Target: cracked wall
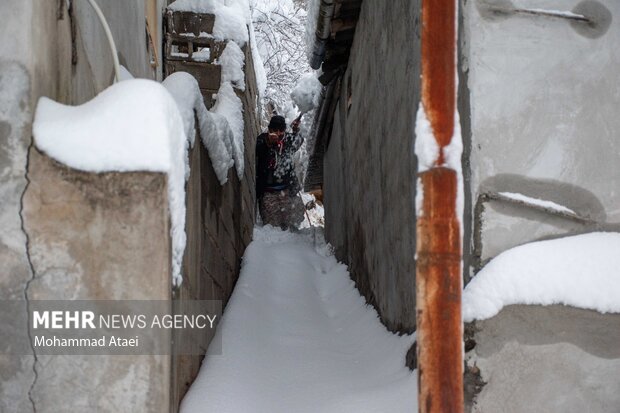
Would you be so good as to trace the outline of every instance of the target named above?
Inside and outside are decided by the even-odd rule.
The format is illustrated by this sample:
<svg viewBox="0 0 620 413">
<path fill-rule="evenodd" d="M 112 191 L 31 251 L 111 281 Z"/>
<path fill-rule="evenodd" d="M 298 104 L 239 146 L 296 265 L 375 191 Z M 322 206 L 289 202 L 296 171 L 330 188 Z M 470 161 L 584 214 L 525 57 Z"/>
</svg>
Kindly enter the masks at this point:
<svg viewBox="0 0 620 413">
<path fill-rule="evenodd" d="M 0 197 L 2 206 L 0 210 L 0 261 L 3 265 L 0 280 L 0 299 L 25 301 L 26 288 L 32 276 L 26 248 L 26 236 L 22 229 L 22 195 L 26 186 L 26 158 L 30 139 L 29 76 L 24 66 L 16 62 L 0 60 Z M 29 356 L 14 356 L 0 355 L 0 411 L 13 411 L 26 412 L 34 410 L 27 395 L 35 376 L 33 369 L 33 358 Z M 10 324 L 2 328 L 17 334 L 27 336 L 27 330 L 22 318 L 5 320 Z M 25 302 L 22 310 L 26 312 Z"/>
<path fill-rule="evenodd" d="M 28 149 L 30 145 L 32 117 L 39 97 L 46 96 L 66 104 L 80 104 L 90 99 L 99 91 L 111 83 L 113 73 L 110 52 L 101 26 L 87 2 L 17 0 L 3 0 L 0 4 L 0 14 L 4 17 L 0 29 L 0 114 L 0 261 L 2 268 L 0 275 L 0 299 L 19 299 L 26 315 L 25 290 L 33 275 L 26 248 L 27 239 L 22 227 L 34 229 L 33 223 L 21 218 L 22 198 L 27 184 L 26 175 Z M 59 380 L 53 369 L 66 364 L 71 360 L 40 359 L 37 370 L 33 370 L 33 356 L 0 356 L 0 412 L 61 411 L 65 405 L 58 395 L 56 401 L 52 397 L 53 392 L 69 391 L 68 377 Z M 144 1 L 129 2 L 115 0 L 100 2 L 115 37 L 122 63 L 136 76 L 151 78 L 158 75 L 149 64 L 144 19 Z M 69 259 L 62 251 L 65 246 L 52 243 L 42 250 L 40 240 L 35 240 L 36 251 L 31 254 L 35 270 L 45 272 L 45 257 L 64 263 L 70 271 L 63 277 L 57 277 L 53 284 L 55 291 L 64 294 L 85 294 L 76 287 L 75 265 L 68 266 Z M 111 364 L 101 363 L 101 372 L 108 373 L 115 369 L 125 380 L 125 386 L 141 385 L 143 378 L 155 372 L 143 370 L 146 363 L 137 365 L 132 373 L 126 370 L 120 361 Z M 101 401 L 101 405 L 110 411 L 123 410 L 118 402 L 124 390 L 119 381 L 110 387 L 118 392 Z M 27 335 L 25 320 L 21 319 L 3 323 L 3 332 Z M 34 280 L 29 287 L 29 294 L 34 295 L 48 287 L 45 280 Z M 72 383 L 93 384 L 94 377 L 88 377 L 88 368 Z M 83 399 L 83 411 L 94 410 L 92 396 Z M 46 390 L 40 383 L 46 383 L 51 386 Z M 166 0 L 157 0 L 160 5 Z M 58 380 L 59 385 L 50 385 Z"/>
<path fill-rule="evenodd" d="M 29 154 L 28 184 L 24 197 L 24 226 L 29 239 L 29 249 L 34 275 L 27 292 L 29 300 L 169 300 L 171 295 L 169 221 L 165 174 L 140 172 L 94 174 L 77 171 L 59 164 L 32 147 Z M 170 356 L 38 356 L 36 366 L 37 378 L 32 387 L 30 395 L 39 412 L 64 412 L 69 405 L 73 411 L 129 411 L 160 412 L 162 405 L 169 405 Z"/>
</svg>

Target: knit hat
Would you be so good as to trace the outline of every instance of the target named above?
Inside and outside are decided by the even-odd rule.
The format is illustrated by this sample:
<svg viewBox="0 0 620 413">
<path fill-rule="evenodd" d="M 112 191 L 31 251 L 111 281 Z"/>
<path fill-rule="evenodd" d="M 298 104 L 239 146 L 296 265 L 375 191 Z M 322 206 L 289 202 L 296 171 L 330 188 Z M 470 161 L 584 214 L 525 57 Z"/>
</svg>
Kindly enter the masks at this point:
<svg viewBox="0 0 620 413">
<path fill-rule="evenodd" d="M 271 119 L 269 123 L 268 128 L 272 130 L 282 131 L 286 130 L 286 122 L 284 117 L 282 116 L 276 115 L 271 118 Z"/>
</svg>

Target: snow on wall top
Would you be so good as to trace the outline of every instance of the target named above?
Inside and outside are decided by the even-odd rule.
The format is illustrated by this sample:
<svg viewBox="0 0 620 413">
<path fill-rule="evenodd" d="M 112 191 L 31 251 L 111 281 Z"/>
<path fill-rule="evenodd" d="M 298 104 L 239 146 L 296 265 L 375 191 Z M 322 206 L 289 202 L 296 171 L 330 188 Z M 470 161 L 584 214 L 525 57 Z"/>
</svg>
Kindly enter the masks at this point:
<svg viewBox="0 0 620 413">
<path fill-rule="evenodd" d="M 162 83 L 175 99 L 183 119 L 185 132 L 189 139 L 190 145 L 194 146 L 195 134 L 195 113 L 198 120 L 201 140 L 208 152 L 212 165 L 221 185 L 226 184 L 228 177 L 228 170 L 234 163 L 231 151 L 227 148 L 232 147 L 233 134 L 226 119 L 220 115 L 207 111 L 197 80 L 187 72 L 176 72 L 167 77 Z M 186 151 L 186 180 L 189 176 L 189 163 L 188 154 Z"/>
<path fill-rule="evenodd" d="M 178 0 L 167 6 L 171 10 L 215 14 L 213 37 L 218 40 L 230 40 L 216 63 L 222 66 L 222 78 L 216 101 L 211 113 L 216 116 L 211 123 L 206 121 L 205 130 L 209 128 L 220 136 L 225 135 L 229 138 L 224 140 L 228 153 L 232 154 L 236 169 L 238 178 L 242 180 L 244 172 L 244 130 L 243 105 L 233 88 L 245 91 L 245 74 L 244 70 L 245 54 L 241 48 L 250 40 L 251 19 L 250 6 L 248 0 Z M 266 77 L 260 56 L 256 52 L 253 56 L 259 91 L 264 91 L 266 83 Z M 225 182 L 225 177 L 218 175 L 221 183 Z M 228 131 L 225 125 L 226 120 L 229 126 Z M 201 134 L 204 142 L 205 135 Z M 208 139 L 205 145 L 209 146 Z M 223 169 L 226 163 L 222 163 Z"/>
<path fill-rule="evenodd" d="M 245 56 L 243 52 L 238 45 L 232 42 L 228 42 L 219 60 L 222 70 L 221 84 L 217 95 L 217 99 L 212 111 L 226 119 L 232 131 L 231 149 L 229 148 L 235 162 L 237 174 L 239 179 L 243 178 L 245 162 L 244 157 L 244 130 L 243 107 L 241 100 L 237 95 L 234 89 L 245 90 L 244 72 Z"/>
<path fill-rule="evenodd" d="M 236 43 L 228 43 L 218 60 L 222 70 L 221 75 L 221 82 L 230 82 L 232 86 L 242 91 L 245 91 L 245 75 L 243 70 L 245 62 L 245 54 Z"/>
<path fill-rule="evenodd" d="M 504 306 L 515 304 L 544 305 L 561 304 L 603 312 L 620 313 L 620 233 L 605 233 L 599 232 L 525 244 L 506 251 L 495 258 L 478 273 L 465 289 L 463 295 L 463 318 L 466 322 L 489 318 L 499 313 Z"/>
<path fill-rule="evenodd" d="M 79 106 L 67 106 L 43 97 L 38 101 L 33 126 L 34 142 L 37 148 L 59 162 L 78 170 L 97 173 L 116 171 L 120 172 L 145 171 L 164 172 L 168 174 L 168 193 L 171 222 L 173 283 L 178 286 L 182 281 L 181 264 L 186 241 L 185 218 L 184 160 L 187 142 L 182 118 L 175 102 L 166 89 L 156 82 L 143 79 L 135 79 L 116 83 L 91 100 Z"/>
<path fill-rule="evenodd" d="M 213 35 L 216 40 L 233 40 L 240 46 L 244 46 L 249 40 L 248 24 L 250 23 L 250 10 L 248 0 L 177 0 L 168 6 L 168 9 L 175 11 L 189 11 L 197 13 L 206 13 L 215 15 L 215 22 L 213 30 Z"/>
</svg>

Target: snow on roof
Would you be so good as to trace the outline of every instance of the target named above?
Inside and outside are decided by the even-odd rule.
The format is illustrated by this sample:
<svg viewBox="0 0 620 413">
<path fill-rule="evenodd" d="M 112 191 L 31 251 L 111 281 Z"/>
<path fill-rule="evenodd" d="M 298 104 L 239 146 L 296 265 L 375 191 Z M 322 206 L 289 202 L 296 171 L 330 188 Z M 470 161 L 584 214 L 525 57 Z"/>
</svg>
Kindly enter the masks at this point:
<svg viewBox="0 0 620 413">
<path fill-rule="evenodd" d="M 228 169 L 234 164 L 230 147 L 232 147 L 233 134 L 225 118 L 220 115 L 207 111 L 196 79 L 190 74 L 183 72 L 176 72 L 167 77 L 163 83 L 176 101 L 183 119 L 185 132 L 189 138 L 191 146 L 194 146 L 195 134 L 195 113 L 198 119 L 200 130 L 201 140 L 208 152 L 212 165 L 221 185 L 226 184 L 228 177 Z M 186 171 L 186 180 L 189 173 L 189 161 L 186 154 L 186 161 L 188 165 Z"/>
<path fill-rule="evenodd" d="M 175 11 L 189 11 L 197 13 L 205 13 L 215 15 L 215 22 L 213 30 L 213 35 L 216 40 L 233 40 L 240 46 L 244 46 L 249 38 L 248 25 L 250 22 L 250 10 L 248 0 L 177 0 L 168 6 L 168 9 Z"/>
<path fill-rule="evenodd" d="M 489 318 L 499 313 L 504 306 L 515 304 L 544 305 L 561 304 L 603 312 L 620 313 L 620 233 L 595 232 L 587 234 L 530 243 L 506 251 L 495 258 L 478 273 L 465 289 L 463 295 L 463 318 L 466 322 Z"/>
<path fill-rule="evenodd" d="M 168 174 L 168 193 L 171 222 L 173 283 L 178 286 L 182 281 L 181 264 L 186 241 L 185 226 L 185 214 L 184 163 L 187 141 L 183 126 L 183 121 L 175 102 L 165 88 L 156 82 L 143 79 L 135 79 L 116 83 L 88 102 L 79 106 L 67 106 L 43 97 L 38 101 L 33 128 L 34 142 L 37 147 L 55 160 L 75 169 L 96 173 L 116 171 L 120 172 L 139 171 L 164 172 Z"/>
</svg>

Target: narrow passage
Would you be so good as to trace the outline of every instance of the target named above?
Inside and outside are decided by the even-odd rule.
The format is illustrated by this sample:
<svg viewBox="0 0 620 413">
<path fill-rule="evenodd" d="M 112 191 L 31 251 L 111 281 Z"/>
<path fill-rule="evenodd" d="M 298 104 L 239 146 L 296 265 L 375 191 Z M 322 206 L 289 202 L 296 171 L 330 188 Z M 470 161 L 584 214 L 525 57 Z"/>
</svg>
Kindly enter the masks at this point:
<svg viewBox="0 0 620 413">
<path fill-rule="evenodd" d="M 376 311 L 366 304 L 350 279 L 346 266 L 337 262 L 318 229 L 315 243 L 310 228 L 295 234 L 266 227 L 255 229 L 254 239 L 244 255 L 240 277 L 218 329 L 216 339 L 222 339 L 222 355 L 208 354 L 196 380 L 181 405 L 181 413 L 226 412 L 244 413 L 261 412 L 417 412 L 416 394 L 417 386 L 415 373 L 404 366 L 406 352 L 414 340 L 413 336 L 398 336 L 388 332 L 379 320 Z"/>
</svg>

